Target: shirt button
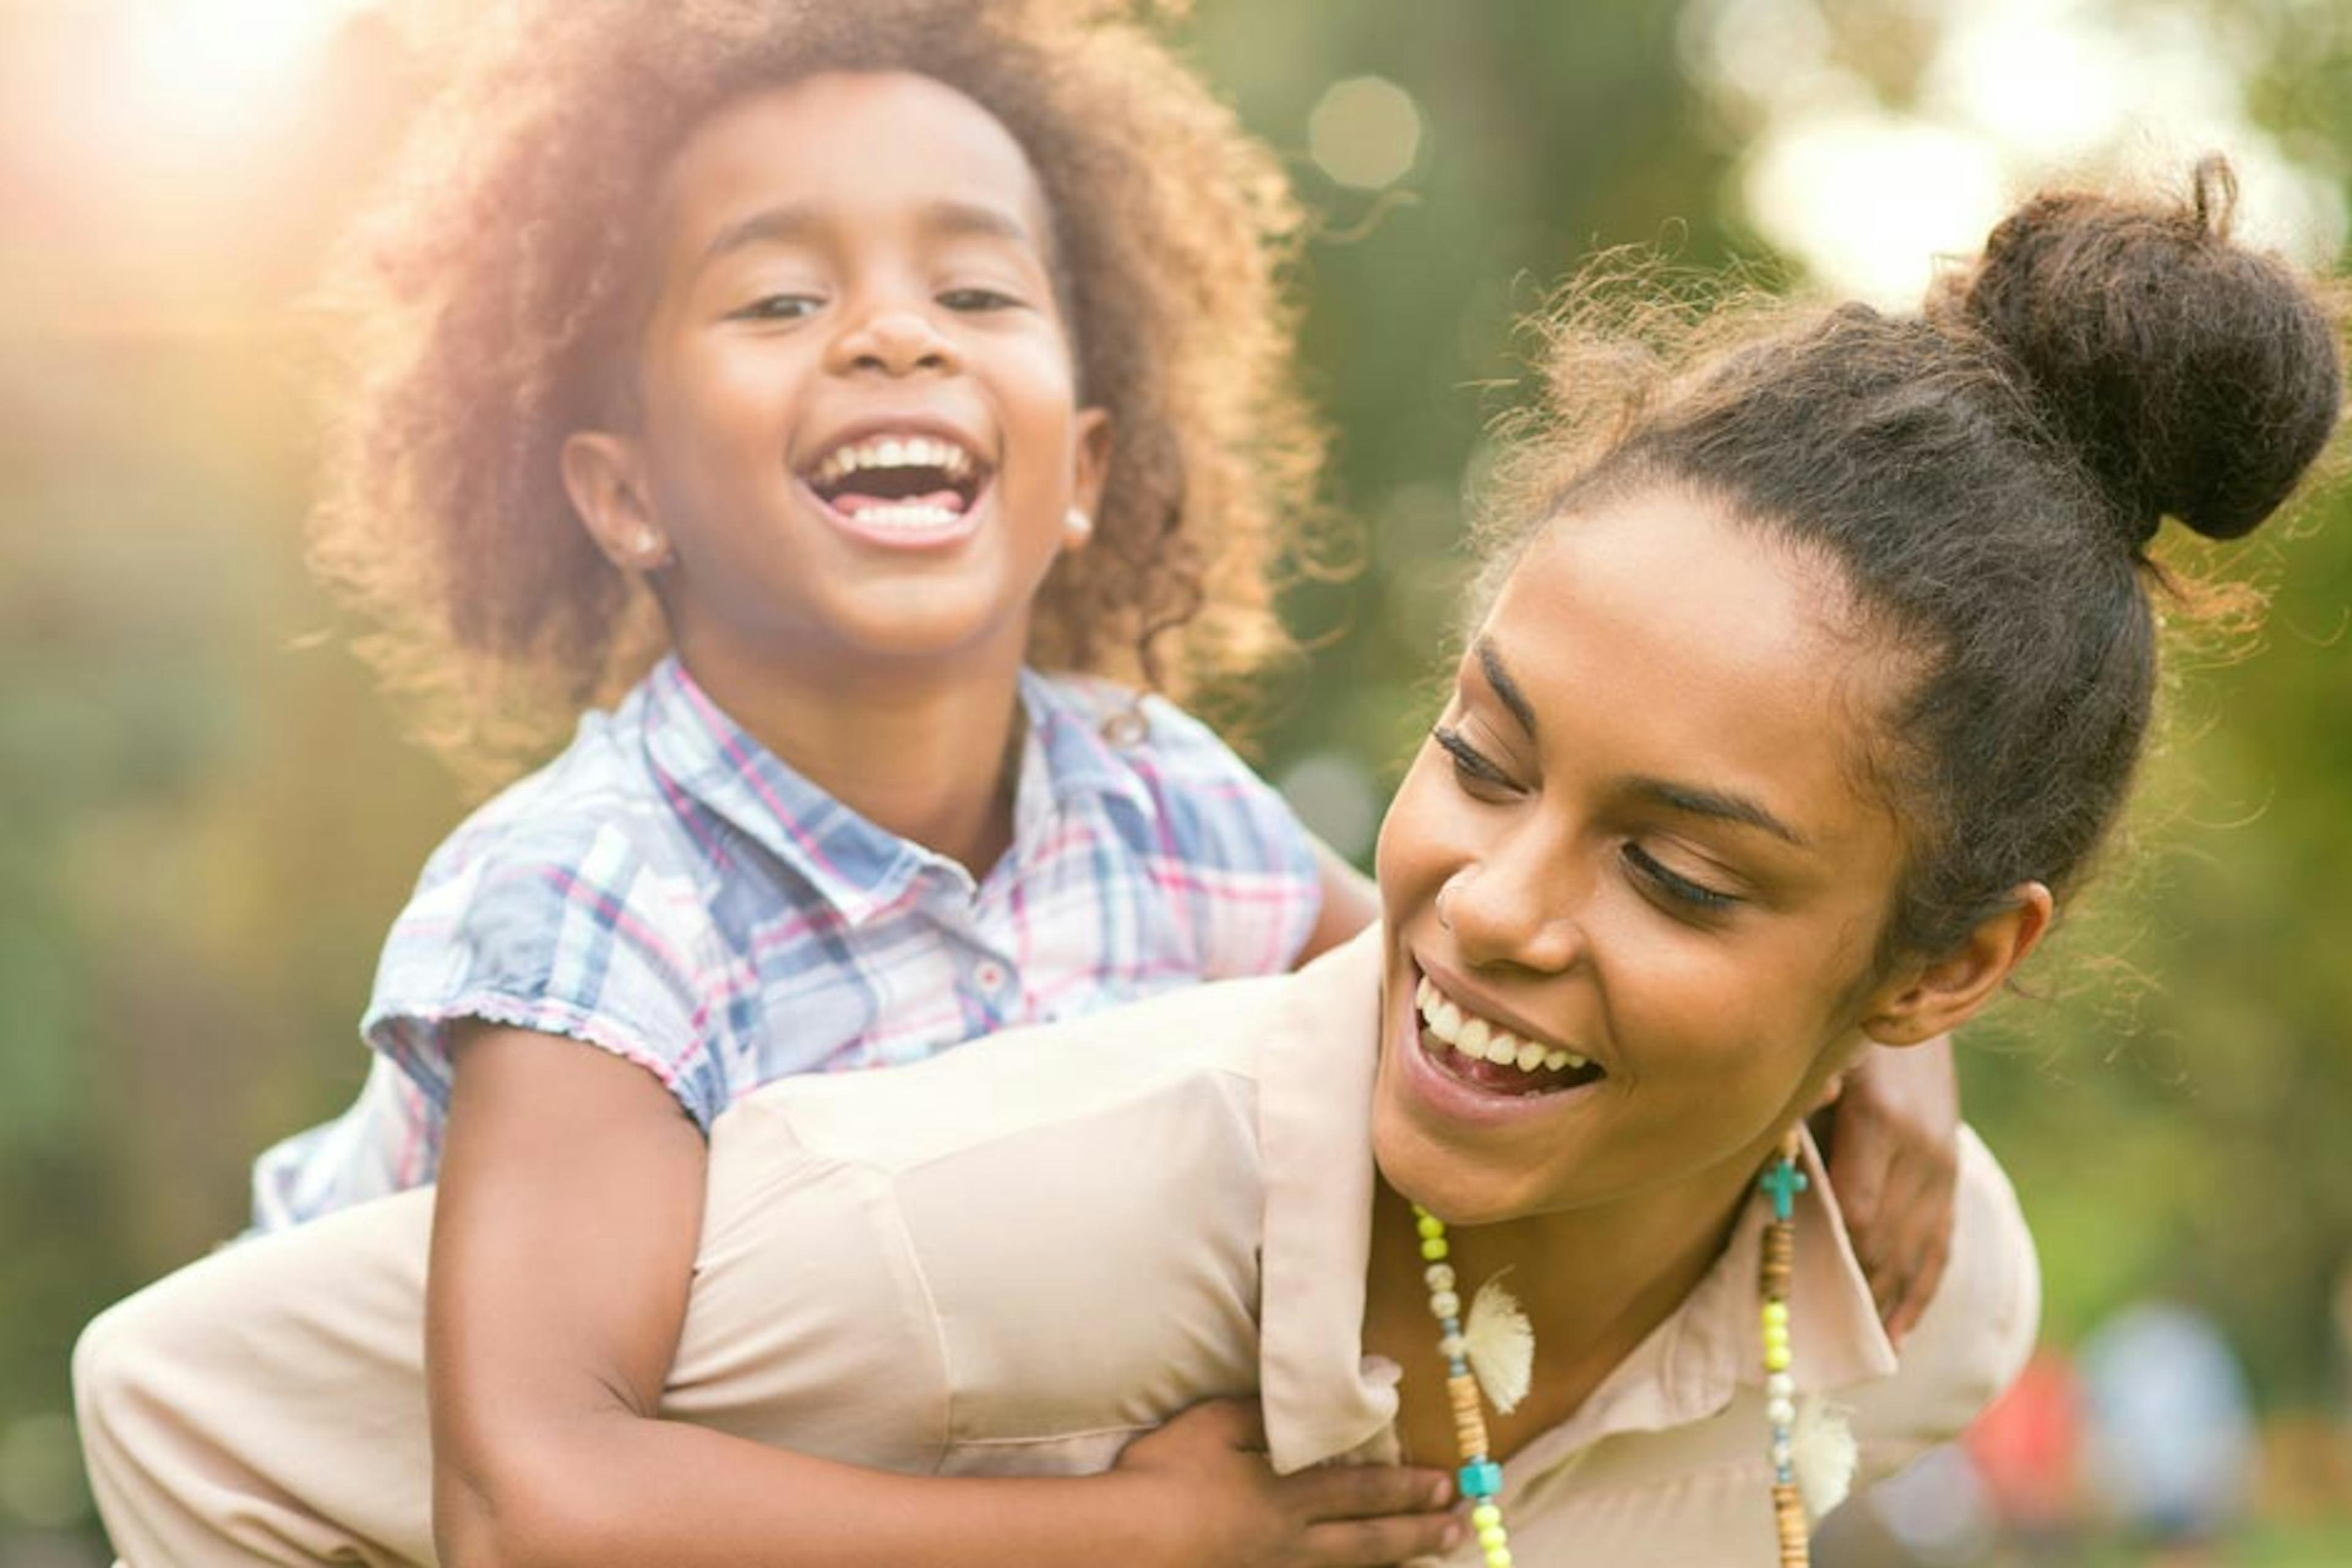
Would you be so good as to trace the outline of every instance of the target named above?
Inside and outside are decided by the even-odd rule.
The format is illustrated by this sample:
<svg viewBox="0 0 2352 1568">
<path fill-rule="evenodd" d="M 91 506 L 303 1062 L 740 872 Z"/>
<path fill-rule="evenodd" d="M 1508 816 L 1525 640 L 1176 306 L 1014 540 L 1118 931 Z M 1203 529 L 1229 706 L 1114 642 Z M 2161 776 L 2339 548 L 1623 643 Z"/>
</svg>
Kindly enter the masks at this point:
<svg viewBox="0 0 2352 1568">
<path fill-rule="evenodd" d="M 1004 967 L 992 961 L 983 961 L 976 965 L 972 973 L 975 983 L 984 993 L 993 994 L 1003 990 L 1008 977 Z"/>
</svg>

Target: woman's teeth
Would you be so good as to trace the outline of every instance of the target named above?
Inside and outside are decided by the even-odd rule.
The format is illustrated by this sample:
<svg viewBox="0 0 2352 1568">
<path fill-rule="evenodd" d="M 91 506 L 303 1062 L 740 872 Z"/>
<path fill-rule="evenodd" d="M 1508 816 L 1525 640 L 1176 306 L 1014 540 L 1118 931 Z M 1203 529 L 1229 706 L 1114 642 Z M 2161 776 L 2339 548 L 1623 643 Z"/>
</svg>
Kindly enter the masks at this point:
<svg viewBox="0 0 2352 1568">
<path fill-rule="evenodd" d="M 1529 1074 L 1579 1073 L 1591 1066 L 1588 1058 L 1570 1051 L 1524 1039 L 1507 1028 L 1462 1011 L 1425 977 L 1419 981 L 1415 1000 L 1423 1026 L 1430 1036 L 1466 1058 Z"/>
</svg>

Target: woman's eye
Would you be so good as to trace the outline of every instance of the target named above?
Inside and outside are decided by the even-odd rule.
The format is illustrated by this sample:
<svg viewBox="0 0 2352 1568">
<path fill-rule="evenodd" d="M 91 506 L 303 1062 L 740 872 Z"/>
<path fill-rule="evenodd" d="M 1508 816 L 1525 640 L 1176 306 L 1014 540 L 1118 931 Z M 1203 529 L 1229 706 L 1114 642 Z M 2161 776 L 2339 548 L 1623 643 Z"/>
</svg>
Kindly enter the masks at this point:
<svg viewBox="0 0 2352 1568">
<path fill-rule="evenodd" d="M 805 318 L 822 308 L 823 299 L 813 295 L 779 293 L 761 297 L 730 313 L 732 318 L 760 321 L 792 321 Z"/>
<path fill-rule="evenodd" d="M 1639 877 L 1664 896 L 1699 911 L 1721 913 L 1744 902 L 1740 898 L 1701 884 L 1667 868 L 1638 844 L 1628 843 L 1622 850 L 1623 858 Z"/>
<path fill-rule="evenodd" d="M 1017 308 L 1024 302 L 1017 298 L 997 289 L 982 287 L 968 287 L 944 290 L 938 297 L 939 302 L 950 310 L 960 312 L 982 312 Z"/>
<path fill-rule="evenodd" d="M 1441 725 L 1432 731 L 1432 737 L 1450 756 L 1457 782 L 1474 793 L 1519 793 L 1519 786 L 1506 773 L 1455 730 Z"/>
</svg>

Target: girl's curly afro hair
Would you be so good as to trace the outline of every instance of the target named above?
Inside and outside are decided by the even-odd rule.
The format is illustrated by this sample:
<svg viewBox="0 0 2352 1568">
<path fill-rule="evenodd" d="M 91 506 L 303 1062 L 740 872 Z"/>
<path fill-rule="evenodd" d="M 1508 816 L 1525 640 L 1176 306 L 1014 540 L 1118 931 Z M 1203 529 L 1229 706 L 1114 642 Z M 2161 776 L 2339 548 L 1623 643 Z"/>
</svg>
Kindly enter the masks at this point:
<svg viewBox="0 0 2352 1568">
<path fill-rule="evenodd" d="M 313 557 L 380 628 L 362 645 L 397 690 L 422 699 L 425 738 L 453 757 L 501 769 L 544 751 L 588 702 L 611 700 L 660 652 L 665 637 L 651 598 L 606 563 L 573 514 L 558 474 L 562 439 L 606 413 L 636 327 L 652 192 L 673 151 L 712 110 L 738 96 L 827 70 L 911 70 L 954 87 L 997 116 L 1027 152 L 1055 219 L 1055 254 L 1073 326 L 1082 398 L 1113 416 L 1116 447 L 1093 544 L 1059 563 L 1040 595 L 1030 655 L 1042 668 L 1097 671 L 1183 693 L 1284 647 L 1269 605 L 1277 528 L 1307 514 L 1320 462 L 1320 435 L 1292 378 L 1293 317 L 1285 285 L 1301 220 L 1276 162 L 1118 0 L 521 0 L 483 28 L 420 124 L 402 164 L 343 247 L 324 294 L 350 367 L 330 424 Z"/>
</svg>

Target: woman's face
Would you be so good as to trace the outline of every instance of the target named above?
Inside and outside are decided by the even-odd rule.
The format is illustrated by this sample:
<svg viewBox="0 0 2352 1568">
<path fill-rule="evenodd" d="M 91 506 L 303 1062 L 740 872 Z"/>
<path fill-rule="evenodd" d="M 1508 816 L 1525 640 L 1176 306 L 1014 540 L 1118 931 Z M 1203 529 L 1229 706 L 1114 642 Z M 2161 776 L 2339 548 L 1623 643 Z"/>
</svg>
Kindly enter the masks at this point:
<svg viewBox="0 0 2352 1568">
<path fill-rule="evenodd" d="M 1752 1172 L 1779 1129 L 1803 1111 L 1857 1048 L 1875 999 L 1871 964 L 1902 861 L 1897 823 L 1870 786 L 1863 740 L 1894 679 L 1877 639 L 1857 635 L 1840 574 L 1761 531 L 1735 526 L 1716 502 L 1658 489 L 1556 522 L 1527 552 L 1471 641 L 1443 716 L 1401 787 L 1381 835 L 1378 868 L 1389 945 L 1374 1149 L 1391 1184 L 1455 1224 L 1478 1224 L 1592 1205 Z"/>
</svg>

